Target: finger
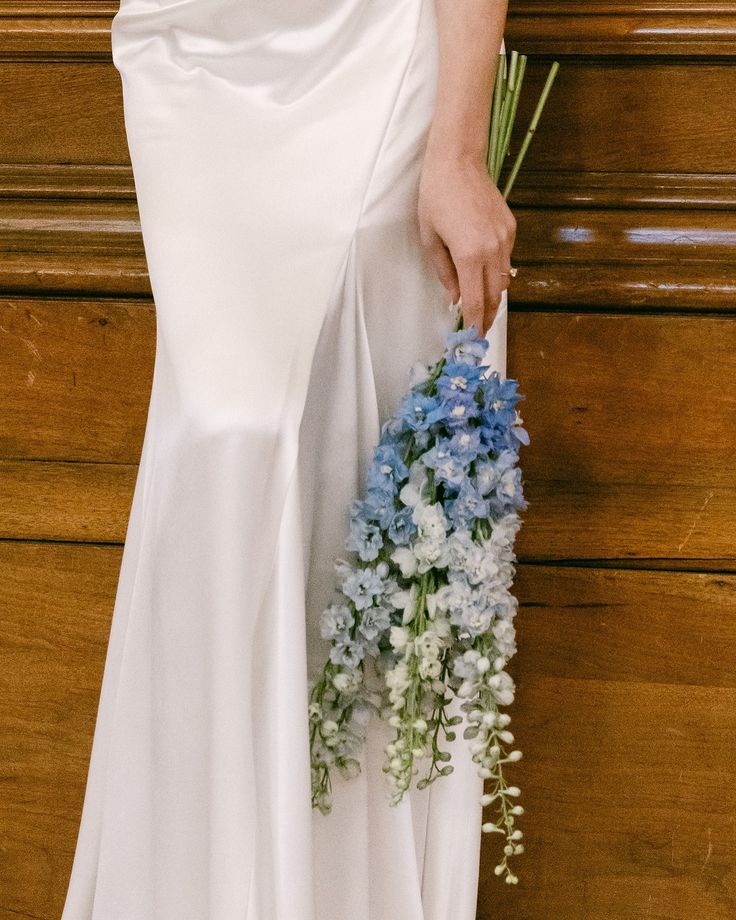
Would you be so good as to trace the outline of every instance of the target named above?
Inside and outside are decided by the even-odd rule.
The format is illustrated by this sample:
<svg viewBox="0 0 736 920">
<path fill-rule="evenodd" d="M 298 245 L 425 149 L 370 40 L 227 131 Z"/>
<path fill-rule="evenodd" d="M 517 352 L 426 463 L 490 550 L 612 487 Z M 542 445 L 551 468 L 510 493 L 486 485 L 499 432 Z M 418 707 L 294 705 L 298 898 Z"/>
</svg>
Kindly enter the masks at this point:
<svg viewBox="0 0 736 920">
<path fill-rule="evenodd" d="M 462 301 L 462 310 L 464 326 L 468 328 L 475 323 L 479 332 L 483 333 L 483 321 L 485 306 L 485 298 L 483 272 L 483 262 L 475 258 L 456 260 L 455 265 L 458 276 Z"/>
<path fill-rule="evenodd" d="M 509 275 L 505 275 L 500 272 L 509 270 L 505 268 L 499 269 L 498 264 L 494 262 L 490 263 L 486 262 L 484 266 L 484 282 L 485 300 L 484 321 L 485 325 L 484 334 L 492 326 L 499 308 L 504 291 L 508 286 Z"/>
<path fill-rule="evenodd" d="M 460 287 L 455 267 L 450 255 L 449 251 L 438 234 L 434 234 L 424 246 L 439 279 L 450 295 L 454 305 L 460 297 Z"/>
</svg>

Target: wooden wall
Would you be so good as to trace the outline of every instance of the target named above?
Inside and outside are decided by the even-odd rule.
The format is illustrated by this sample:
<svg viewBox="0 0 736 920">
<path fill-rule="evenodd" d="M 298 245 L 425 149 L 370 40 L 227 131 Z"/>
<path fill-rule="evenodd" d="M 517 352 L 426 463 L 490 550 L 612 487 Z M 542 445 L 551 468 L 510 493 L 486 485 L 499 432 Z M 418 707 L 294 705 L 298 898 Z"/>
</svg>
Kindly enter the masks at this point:
<svg viewBox="0 0 736 920">
<path fill-rule="evenodd" d="M 492 874 L 497 840 L 485 837 L 478 920 L 723 920 L 736 917 L 736 231 L 736 3 L 630 2 L 511 0 L 506 39 L 508 48 L 529 54 L 530 86 L 541 87 L 552 59 L 561 61 L 558 77 L 511 205 L 519 222 L 516 261 L 521 269 L 510 290 L 509 371 L 528 398 L 519 404 L 532 440 L 523 457 L 529 507 L 518 541 L 519 653 L 512 669 L 518 685 L 512 725 L 525 758 L 511 774 L 523 790 L 526 853 L 518 859 L 519 886 L 500 886 Z"/>
<path fill-rule="evenodd" d="M 512 202 L 520 224 L 514 261 L 522 267 L 510 290 L 509 369 L 527 398 L 520 406 L 533 442 L 522 455 L 529 507 L 518 543 L 517 592 L 521 601 L 513 728 L 526 757 L 512 773 L 523 789 L 527 853 L 518 862 L 520 886 L 510 889 L 493 876 L 496 837 L 485 837 L 478 920 L 723 920 L 736 916 L 736 477 L 733 460 L 736 443 L 736 144 L 736 3 L 511 0 L 506 45 L 531 55 L 528 86 L 539 88 L 554 57 L 563 67 Z M 151 383 L 155 328 L 123 124 L 119 77 L 110 60 L 109 23 L 117 4 L 92 0 L 0 0 L 0 750 L 0 920 L 58 920 L 71 866 L 115 589 Z"/>
</svg>

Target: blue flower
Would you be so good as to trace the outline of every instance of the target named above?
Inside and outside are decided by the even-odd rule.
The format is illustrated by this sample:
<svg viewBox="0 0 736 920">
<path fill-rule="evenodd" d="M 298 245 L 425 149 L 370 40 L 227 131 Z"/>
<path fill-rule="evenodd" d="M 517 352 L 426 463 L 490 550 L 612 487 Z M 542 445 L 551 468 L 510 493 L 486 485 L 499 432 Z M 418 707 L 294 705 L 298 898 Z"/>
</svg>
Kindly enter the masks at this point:
<svg viewBox="0 0 736 920">
<path fill-rule="evenodd" d="M 474 394 L 480 385 L 480 379 L 485 371 L 484 367 L 479 365 L 475 366 L 457 362 L 453 362 L 445 364 L 436 384 L 438 393 L 444 398 L 453 397 L 457 395 Z"/>
<path fill-rule="evenodd" d="M 390 627 L 390 612 L 387 608 L 380 606 L 373 606 L 364 611 L 358 628 L 360 632 L 366 639 L 371 640 L 375 639 Z"/>
<path fill-rule="evenodd" d="M 417 531 L 416 525 L 412 518 L 413 508 L 405 506 L 396 512 L 388 528 L 388 535 L 391 541 L 397 545 L 405 545 Z"/>
<path fill-rule="evenodd" d="M 402 458 L 400 450 L 394 442 L 388 441 L 378 445 L 375 449 L 371 463 L 369 467 L 367 478 L 367 488 L 393 495 L 398 491 L 399 484 L 408 477 L 408 469 Z"/>
<path fill-rule="evenodd" d="M 435 396 L 428 396 L 416 391 L 410 391 L 403 400 L 397 411 L 397 418 L 411 429 L 420 431 L 428 429 L 433 423 L 442 419 L 444 412 L 440 399 Z"/>
<path fill-rule="evenodd" d="M 445 425 L 451 429 L 467 425 L 469 420 L 478 416 L 481 410 L 472 393 L 460 393 L 447 398 L 442 402 L 443 414 L 442 418 Z"/>
<path fill-rule="evenodd" d="M 512 509 L 523 509 L 528 506 L 523 496 L 520 467 L 516 466 L 507 469 L 501 474 L 500 478 L 493 491 L 489 496 L 489 502 L 491 507 L 500 513 L 505 513 Z"/>
<path fill-rule="evenodd" d="M 351 522 L 356 519 L 376 524 L 384 530 L 388 527 L 395 513 L 395 504 L 393 494 L 377 488 L 368 488 L 365 500 L 354 499 L 351 505 Z"/>
<path fill-rule="evenodd" d="M 437 441 L 430 449 L 421 455 L 421 459 L 424 464 L 435 471 L 435 480 L 444 482 L 458 487 L 466 476 L 466 467 L 453 448 L 451 440 L 443 439 Z"/>
<path fill-rule="evenodd" d="M 334 664 L 345 666 L 349 668 L 355 668 L 365 656 L 365 649 L 362 643 L 349 640 L 346 642 L 340 642 L 333 644 L 329 655 L 330 659 Z"/>
<path fill-rule="evenodd" d="M 362 560 L 369 561 L 376 559 L 383 545 L 383 538 L 381 530 L 376 524 L 368 522 L 359 517 L 353 517 L 350 522 L 349 535 L 344 544 L 346 549 L 356 551 Z"/>
<path fill-rule="evenodd" d="M 347 638 L 350 629 L 354 623 L 354 615 L 351 609 L 345 604 L 338 604 L 332 603 L 322 613 L 320 619 L 320 626 L 322 638 L 334 640 L 342 637 Z"/>
<path fill-rule="evenodd" d="M 487 518 L 489 514 L 489 503 L 477 489 L 469 478 L 465 478 L 462 483 L 457 496 L 447 502 L 446 512 L 451 521 L 460 527 L 472 527 L 475 518 Z"/>
<path fill-rule="evenodd" d="M 375 600 L 382 596 L 387 587 L 377 569 L 381 567 L 388 568 L 384 563 L 379 563 L 378 567 L 359 567 L 354 569 L 347 565 L 338 564 L 337 569 L 343 576 L 342 593 L 351 600 L 358 610 L 362 610 L 372 606 Z"/>
<path fill-rule="evenodd" d="M 484 446 L 481 439 L 480 433 L 477 427 L 456 429 L 451 439 L 447 443 L 448 449 L 459 462 L 466 468 L 482 454 L 484 453 Z"/>
<path fill-rule="evenodd" d="M 516 404 L 521 398 L 517 391 L 517 381 L 510 378 L 502 379 L 496 370 L 484 381 L 482 389 L 483 401 L 483 411 L 481 415 L 483 422 L 488 425 L 506 427 L 514 423 L 516 415 Z"/>
<path fill-rule="evenodd" d="M 489 345 L 487 338 L 480 335 L 478 327 L 474 326 L 451 332 L 446 339 L 446 350 L 453 361 L 462 362 L 468 364 L 477 364 L 483 357 Z"/>
</svg>

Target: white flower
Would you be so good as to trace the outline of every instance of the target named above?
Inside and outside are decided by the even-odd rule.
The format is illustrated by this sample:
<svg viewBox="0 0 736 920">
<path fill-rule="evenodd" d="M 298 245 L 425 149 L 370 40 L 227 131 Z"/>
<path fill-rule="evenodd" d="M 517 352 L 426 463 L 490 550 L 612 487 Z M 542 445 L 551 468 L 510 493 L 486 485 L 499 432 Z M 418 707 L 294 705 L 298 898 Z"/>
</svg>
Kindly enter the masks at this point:
<svg viewBox="0 0 736 920">
<path fill-rule="evenodd" d="M 433 629 L 427 629 L 414 639 L 414 646 L 417 654 L 423 658 L 435 659 L 438 658 L 442 649 L 442 643 L 439 637 Z"/>
<path fill-rule="evenodd" d="M 412 519 L 417 526 L 420 538 L 424 538 L 435 541 L 444 541 L 448 525 L 441 503 L 437 502 L 429 505 L 419 501 L 414 508 Z"/>
<path fill-rule="evenodd" d="M 446 542 L 433 539 L 423 539 L 416 542 L 413 547 L 413 552 L 417 561 L 417 569 L 421 574 L 432 568 L 441 568 L 445 566 L 447 561 Z"/>
<path fill-rule="evenodd" d="M 418 587 L 417 582 L 413 582 L 409 589 L 401 590 L 394 593 L 391 598 L 392 603 L 396 609 L 403 609 L 402 625 L 406 625 L 413 620 L 415 613 L 416 598 L 418 591 Z"/>
<path fill-rule="evenodd" d="M 352 692 L 357 689 L 360 683 L 360 679 L 358 675 L 355 671 L 341 671 L 333 676 L 332 681 L 333 685 L 341 692 Z"/>
<path fill-rule="evenodd" d="M 451 634 L 451 625 L 448 618 L 442 614 L 438 616 L 435 616 L 432 622 L 432 627 L 435 633 L 443 640 L 448 638 Z"/>
<path fill-rule="evenodd" d="M 409 385 L 411 389 L 427 381 L 430 375 L 428 366 L 421 362 L 415 362 L 409 369 L 408 373 L 409 379 Z"/>
<path fill-rule="evenodd" d="M 409 480 L 402 488 L 399 493 L 400 500 L 406 505 L 412 507 L 416 506 L 421 500 L 422 493 L 428 481 L 428 475 L 426 466 L 420 460 L 416 460 L 410 465 L 409 472 Z"/>
<path fill-rule="evenodd" d="M 442 670 L 442 662 L 438 659 L 422 658 L 419 664 L 418 669 L 420 676 L 424 679 L 433 679 L 438 678 Z"/>
<path fill-rule="evenodd" d="M 417 559 L 414 553 L 410 547 L 399 546 L 391 553 L 390 558 L 399 566 L 404 577 L 411 577 L 416 573 L 417 567 Z"/>
<path fill-rule="evenodd" d="M 404 650 L 409 640 L 409 634 L 407 629 L 401 626 L 392 625 L 390 632 L 389 639 L 391 646 L 398 651 Z"/>
<path fill-rule="evenodd" d="M 516 652 L 515 635 L 515 630 L 513 624 L 507 620 L 500 620 L 494 624 L 492 631 L 496 641 L 496 645 L 500 653 L 509 659 Z"/>
<path fill-rule="evenodd" d="M 408 669 L 406 663 L 402 661 L 397 664 L 394 668 L 386 672 L 385 679 L 386 684 L 390 691 L 389 697 L 392 704 L 399 704 L 403 705 L 403 695 L 410 685 L 410 680 L 408 674 Z"/>
</svg>

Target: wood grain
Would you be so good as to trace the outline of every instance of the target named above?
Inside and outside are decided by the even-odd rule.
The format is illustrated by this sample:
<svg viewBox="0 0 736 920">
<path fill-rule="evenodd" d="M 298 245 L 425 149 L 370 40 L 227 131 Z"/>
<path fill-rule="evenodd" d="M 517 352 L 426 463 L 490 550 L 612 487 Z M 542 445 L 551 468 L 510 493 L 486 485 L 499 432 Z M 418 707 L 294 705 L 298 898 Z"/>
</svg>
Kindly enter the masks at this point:
<svg viewBox="0 0 736 920">
<path fill-rule="evenodd" d="M 577 567 L 519 566 L 515 585 L 521 604 L 517 619 L 520 650 L 511 669 L 518 685 L 511 726 L 525 756 L 512 775 L 522 789 L 526 851 L 517 861 L 521 883 L 513 890 L 494 884 L 493 867 L 497 857 L 494 836 L 484 837 L 479 920 L 533 920 L 562 917 L 571 920 L 603 920 L 656 917 L 666 920 L 692 920 L 697 917 L 728 920 L 736 908 L 736 771 L 732 754 L 736 743 L 736 675 L 733 668 L 736 643 L 736 577 L 692 573 L 611 571 Z"/>
<path fill-rule="evenodd" d="M 2 858 L 0 862 L 0 918 L 58 920 L 63 905 L 79 823 L 114 594 L 121 556 L 119 548 L 19 542 L 0 542 L 0 750 L 0 826 L 2 830 Z"/>
</svg>

